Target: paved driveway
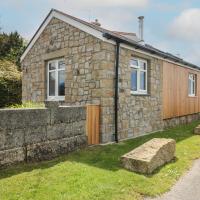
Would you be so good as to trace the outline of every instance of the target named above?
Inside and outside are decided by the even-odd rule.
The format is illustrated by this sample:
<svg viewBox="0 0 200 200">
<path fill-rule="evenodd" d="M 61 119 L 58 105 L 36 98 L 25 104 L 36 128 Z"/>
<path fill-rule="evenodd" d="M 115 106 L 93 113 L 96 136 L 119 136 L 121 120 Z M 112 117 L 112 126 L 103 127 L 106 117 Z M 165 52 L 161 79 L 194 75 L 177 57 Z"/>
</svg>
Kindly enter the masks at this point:
<svg viewBox="0 0 200 200">
<path fill-rule="evenodd" d="M 147 198 L 144 200 L 200 200 L 200 159 L 196 161 L 195 162 L 191 170 L 178 181 L 169 192 L 165 193 L 163 196 L 155 198 Z"/>
</svg>

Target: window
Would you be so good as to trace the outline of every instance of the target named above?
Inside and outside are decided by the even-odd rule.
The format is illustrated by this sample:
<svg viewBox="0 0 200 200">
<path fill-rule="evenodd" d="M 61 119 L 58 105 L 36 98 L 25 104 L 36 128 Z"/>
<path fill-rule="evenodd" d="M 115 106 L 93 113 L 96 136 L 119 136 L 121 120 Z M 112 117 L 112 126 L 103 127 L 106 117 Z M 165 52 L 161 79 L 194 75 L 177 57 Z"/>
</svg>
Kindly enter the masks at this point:
<svg viewBox="0 0 200 200">
<path fill-rule="evenodd" d="M 134 94 L 147 94 L 147 61 L 139 59 L 134 58 L 130 60 L 131 74 L 131 93 Z"/>
<path fill-rule="evenodd" d="M 196 75 L 194 74 L 189 74 L 188 89 L 188 94 L 191 98 L 192 97 L 196 96 Z"/>
<path fill-rule="evenodd" d="M 60 60 L 52 60 L 48 62 L 47 69 L 48 73 L 47 86 L 47 92 L 48 100 L 64 100 L 65 96 L 65 64 L 63 59 L 58 59 Z"/>
</svg>

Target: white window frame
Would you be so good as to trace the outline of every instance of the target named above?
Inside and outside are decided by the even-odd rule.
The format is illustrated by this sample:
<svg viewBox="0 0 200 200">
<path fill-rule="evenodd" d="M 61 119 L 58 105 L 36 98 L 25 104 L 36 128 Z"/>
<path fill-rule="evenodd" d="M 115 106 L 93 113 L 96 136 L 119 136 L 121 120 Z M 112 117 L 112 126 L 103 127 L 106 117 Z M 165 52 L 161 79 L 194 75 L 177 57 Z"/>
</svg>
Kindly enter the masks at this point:
<svg viewBox="0 0 200 200">
<path fill-rule="evenodd" d="M 58 68 L 58 64 L 60 61 L 64 61 L 63 57 L 62 59 L 54 59 L 47 62 L 47 100 L 50 101 L 64 101 L 65 99 L 65 95 L 63 96 L 59 96 L 58 93 L 58 72 L 60 71 L 64 71 L 65 73 L 66 67 L 65 65 L 65 69 L 60 69 Z M 49 72 L 55 72 L 55 96 L 49 96 Z M 49 70 L 49 64 L 55 62 L 55 69 L 53 70 Z"/>
<path fill-rule="evenodd" d="M 147 89 L 148 91 L 147 87 L 148 89 L 148 83 L 147 79 L 148 75 L 148 68 L 147 61 L 142 59 L 137 58 L 133 58 L 130 60 L 136 60 L 138 62 L 138 66 L 131 64 L 130 65 L 131 68 L 135 70 L 137 70 L 137 90 L 135 91 L 131 90 L 131 94 L 141 94 L 145 95 L 148 94 Z M 146 88 L 145 90 L 141 90 L 140 87 L 140 72 L 145 72 L 146 75 L 145 80 L 145 87 L 146 85 L 145 89 Z M 146 69 L 144 70 L 140 68 L 139 62 L 142 62 L 146 64 Z"/>
<path fill-rule="evenodd" d="M 189 72 L 188 79 L 189 82 L 188 83 L 188 96 L 191 97 L 195 97 L 196 95 L 196 86 L 197 82 L 196 84 L 197 78 L 196 74 L 190 73 Z M 190 85 L 189 83 L 190 81 L 191 83 Z"/>
</svg>

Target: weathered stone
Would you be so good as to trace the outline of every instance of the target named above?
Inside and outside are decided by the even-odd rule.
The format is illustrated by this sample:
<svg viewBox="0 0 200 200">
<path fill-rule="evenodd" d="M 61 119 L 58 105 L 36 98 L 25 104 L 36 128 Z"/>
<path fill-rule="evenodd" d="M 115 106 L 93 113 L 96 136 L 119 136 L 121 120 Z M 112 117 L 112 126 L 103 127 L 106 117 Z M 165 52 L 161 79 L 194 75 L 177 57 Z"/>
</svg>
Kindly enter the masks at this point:
<svg viewBox="0 0 200 200">
<path fill-rule="evenodd" d="M 23 141 L 26 145 L 29 144 L 38 143 L 44 141 L 48 140 L 47 139 L 47 130 L 46 126 L 35 126 L 37 127 L 31 128 L 27 127 L 24 131 L 24 139 L 23 137 L 24 141 Z"/>
<path fill-rule="evenodd" d="M 0 168 L 3 167 L 7 165 L 13 164 L 15 163 L 24 161 L 26 157 L 25 150 L 24 148 L 20 147 L 21 148 L 17 148 L 1 151 L 0 152 Z"/>
<path fill-rule="evenodd" d="M 87 145 L 87 141 L 85 129 L 86 114 L 85 107 L 78 106 L 74 107 L 61 106 L 59 107 L 54 103 L 49 103 L 46 109 L 11 109 L 13 110 L 0 109 L 0 114 L 3 118 L 2 120 L 0 116 L 0 125 L 2 125 L 0 128 L 0 167 L 6 165 L 11 164 L 17 162 L 26 161 L 26 157 L 28 156 L 29 160 L 33 159 L 38 160 L 54 157 L 62 153 L 69 152 L 77 148 Z M 18 122 L 23 124 L 16 124 L 16 120 Z M 5 124 L 3 124 L 3 120 L 5 120 Z M 9 124 L 6 122 L 9 121 Z"/>
<path fill-rule="evenodd" d="M 0 128 L 4 129 L 8 127 L 10 128 L 8 129 L 19 129 L 23 128 L 27 126 L 36 126 L 40 125 L 40 126 L 50 123 L 50 119 L 49 110 L 41 108 L 42 109 L 1 109 L 0 112 Z"/>
<path fill-rule="evenodd" d="M 194 134 L 200 135 L 200 125 L 198 125 L 194 130 Z"/>
<path fill-rule="evenodd" d="M 40 143 L 31 145 L 28 145 L 27 150 L 27 161 L 34 161 L 49 160 L 56 157 L 57 156 L 63 154 L 68 153 L 76 149 L 86 146 L 87 141 L 87 137 L 85 135 L 81 135 L 79 136 L 68 138 L 58 140 L 48 141 L 44 143 Z"/>
<path fill-rule="evenodd" d="M 164 164 L 169 162 L 174 158 L 175 154 L 176 143 L 175 140 L 171 139 L 157 138 L 153 139 L 121 157 L 121 160 L 124 167 L 125 168 L 131 171 L 137 172 L 139 173 L 150 174 L 156 169 Z"/>
<path fill-rule="evenodd" d="M 0 150 L 4 150 L 11 149 L 19 147 L 22 147 L 24 144 L 24 130 L 22 129 L 8 129 L 6 130 L 7 129 L 0 131 Z"/>
</svg>

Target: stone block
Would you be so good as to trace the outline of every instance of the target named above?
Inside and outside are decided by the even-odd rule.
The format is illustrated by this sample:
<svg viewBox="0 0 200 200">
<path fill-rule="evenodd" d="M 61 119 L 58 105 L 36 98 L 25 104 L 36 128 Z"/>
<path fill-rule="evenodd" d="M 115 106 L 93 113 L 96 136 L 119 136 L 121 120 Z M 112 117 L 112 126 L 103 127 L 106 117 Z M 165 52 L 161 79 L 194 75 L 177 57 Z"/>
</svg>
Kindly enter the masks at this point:
<svg viewBox="0 0 200 200">
<path fill-rule="evenodd" d="M 163 165 L 169 162 L 174 158 L 175 154 L 176 144 L 175 140 L 171 139 L 157 138 L 155 138 L 151 140 L 142 145 L 128 153 L 122 156 L 121 159 L 123 167 L 131 171 L 132 171 L 145 174 L 151 174 L 154 170 Z"/>
<path fill-rule="evenodd" d="M 198 125 L 194 130 L 194 134 L 200 135 L 200 125 Z"/>
<path fill-rule="evenodd" d="M 7 165 L 13 164 L 19 162 L 23 162 L 25 159 L 26 158 L 25 153 L 25 149 L 22 147 L 18 148 L 17 148 L 1 151 L 0 152 L 0 168 L 3 167 Z"/>
<path fill-rule="evenodd" d="M 24 129 L 16 129 L 8 130 L 10 129 L 6 129 L 4 130 L 0 130 L 0 150 L 4 150 L 11 149 L 18 147 L 22 147 L 24 144 Z"/>
<path fill-rule="evenodd" d="M 46 140 L 47 136 L 46 126 L 40 126 L 36 127 L 31 127 L 27 128 L 24 130 L 25 136 L 25 142 L 26 146 L 28 144 L 38 143 Z"/>
<path fill-rule="evenodd" d="M 87 144 L 87 138 L 85 135 L 81 135 L 75 137 L 67 138 L 40 143 L 35 144 L 27 146 L 27 161 L 34 161 L 49 160 L 56 157 L 57 156 L 63 154 L 68 153 L 79 148 L 85 147 Z"/>
<path fill-rule="evenodd" d="M 60 123 L 69 123 L 71 122 L 85 120 L 86 118 L 86 108 L 82 106 L 81 107 L 77 106 L 78 107 L 72 107 L 60 106 L 55 112 L 51 113 L 51 120 L 52 118 L 51 124 Z"/>
<path fill-rule="evenodd" d="M 45 109 L 3 109 L 1 110 L 0 111 L 0 129 L 6 129 L 8 126 L 10 130 L 11 129 L 18 129 L 27 127 L 32 126 L 36 126 L 45 125 L 48 123 L 50 123 L 50 115 L 49 110 Z"/>
<path fill-rule="evenodd" d="M 61 123 L 59 124 L 55 124 L 52 126 L 48 126 L 47 129 L 47 139 L 50 140 L 54 140 L 62 138 L 71 137 L 73 136 L 73 130 L 72 125 L 71 123 L 67 124 L 65 123 Z"/>
</svg>

